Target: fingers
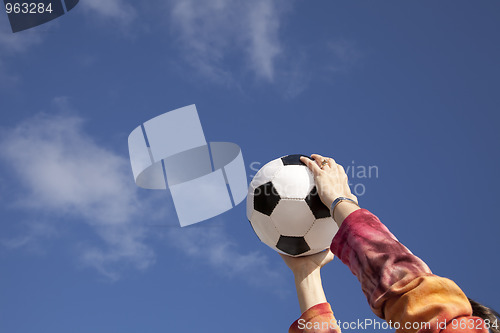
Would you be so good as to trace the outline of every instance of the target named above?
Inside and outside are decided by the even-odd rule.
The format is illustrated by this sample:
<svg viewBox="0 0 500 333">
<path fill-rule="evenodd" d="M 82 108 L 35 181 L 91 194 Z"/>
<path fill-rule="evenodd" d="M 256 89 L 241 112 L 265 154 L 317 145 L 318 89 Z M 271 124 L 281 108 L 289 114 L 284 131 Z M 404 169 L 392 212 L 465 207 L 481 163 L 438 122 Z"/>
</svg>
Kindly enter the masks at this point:
<svg viewBox="0 0 500 333">
<path fill-rule="evenodd" d="M 311 156 L 322 170 L 330 170 L 330 169 L 336 172 L 337 170 L 337 165 L 334 159 L 333 158 L 323 157 L 322 155 L 316 154 L 312 154 Z"/>
<path fill-rule="evenodd" d="M 337 167 L 340 173 L 345 174 L 345 171 L 342 165 L 338 164 L 337 163 Z"/>
<path fill-rule="evenodd" d="M 311 156 L 312 160 L 305 157 L 301 157 L 300 160 L 309 167 L 312 172 L 317 175 L 322 170 L 331 170 L 347 177 L 344 168 L 339 164 L 337 164 L 333 158 L 329 158 L 318 154 L 312 154 Z"/>
<path fill-rule="evenodd" d="M 315 160 L 321 160 L 326 158 L 321 155 L 317 154 L 312 154 L 311 157 L 312 158 Z"/>
<path fill-rule="evenodd" d="M 322 161 L 324 159 L 330 160 L 331 162 L 335 163 L 335 160 L 332 158 L 325 157 L 321 155 L 317 154 L 312 154 L 311 157 L 312 158 L 317 161 L 317 160 Z"/>
<path fill-rule="evenodd" d="M 303 156 L 299 158 L 315 175 L 319 174 L 321 172 L 321 168 L 319 166 L 315 161 L 311 160 L 310 159 Z"/>
<path fill-rule="evenodd" d="M 321 156 L 323 155 L 316 154 L 312 154 L 311 157 L 311 159 L 312 157 L 321 168 L 323 161 L 326 161 L 328 164 L 323 165 L 326 166 L 328 165 L 330 167 L 334 166 L 336 164 L 334 159 L 326 157 Z"/>
</svg>

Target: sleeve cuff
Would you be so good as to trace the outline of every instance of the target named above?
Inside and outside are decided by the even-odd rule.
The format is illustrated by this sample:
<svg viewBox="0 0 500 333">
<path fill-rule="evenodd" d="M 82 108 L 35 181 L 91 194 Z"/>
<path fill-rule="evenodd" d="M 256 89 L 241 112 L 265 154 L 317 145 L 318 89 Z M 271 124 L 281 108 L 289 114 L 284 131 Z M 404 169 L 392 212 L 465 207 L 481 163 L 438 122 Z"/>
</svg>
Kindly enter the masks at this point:
<svg viewBox="0 0 500 333">
<path fill-rule="evenodd" d="M 352 226 L 361 220 L 362 221 L 368 220 L 374 218 L 374 215 L 369 211 L 365 209 L 358 209 L 347 216 L 342 223 L 339 229 L 335 235 L 332 241 L 330 249 L 336 256 L 340 257 L 339 253 L 340 253 L 344 245 L 347 241 L 349 235 L 351 231 Z"/>
<path fill-rule="evenodd" d="M 339 332 L 336 327 L 336 323 L 331 307 L 329 303 L 325 302 L 316 305 L 310 308 L 302 314 L 300 318 L 295 321 L 289 328 L 289 333 L 314 332 Z M 320 330 L 315 330 L 316 327 L 320 327 Z"/>
</svg>

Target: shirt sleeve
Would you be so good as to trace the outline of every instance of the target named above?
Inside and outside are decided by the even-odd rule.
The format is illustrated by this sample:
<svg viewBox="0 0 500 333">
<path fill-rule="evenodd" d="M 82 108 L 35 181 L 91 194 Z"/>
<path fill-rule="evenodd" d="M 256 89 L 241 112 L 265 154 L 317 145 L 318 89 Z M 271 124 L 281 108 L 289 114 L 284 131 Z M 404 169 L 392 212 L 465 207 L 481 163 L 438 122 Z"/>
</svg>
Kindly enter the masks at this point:
<svg viewBox="0 0 500 333">
<path fill-rule="evenodd" d="M 472 308 L 467 298 L 460 288 L 451 280 L 433 275 L 428 266 L 420 259 L 414 255 L 382 224 L 378 218 L 367 210 L 362 209 L 354 212 L 345 219 L 334 238 L 331 245 L 331 249 L 360 281 L 362 289 L 373 312 L 381 318 L 386 320 L 397 332 L 420 333 L 429 333 L 488 332 L 482 319 L 472 316 Z"/>
<path fill-rule="evenodd" d="M 340 329 L 337 325 L 337 323 L 329 303 L 320 303 L 310 308 L 302 314 L 300 318 L 295 321 L 289 328 L 289 333 L 341 333 Z"/>
</svg>

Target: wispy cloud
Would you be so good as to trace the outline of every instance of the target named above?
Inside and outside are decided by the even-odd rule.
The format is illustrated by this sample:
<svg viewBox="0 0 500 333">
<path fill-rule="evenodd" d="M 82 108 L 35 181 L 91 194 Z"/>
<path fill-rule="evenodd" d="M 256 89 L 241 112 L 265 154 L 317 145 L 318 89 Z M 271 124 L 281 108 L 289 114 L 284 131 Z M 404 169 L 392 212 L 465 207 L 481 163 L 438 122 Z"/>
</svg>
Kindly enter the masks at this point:
<svg viewBox="0 0 500 333">
<path fill-rule="evenodd" d="M 278 6 L 281 2 L 274 0 L 258 0 L 254 1 L 232 0 L 203 1 L 189 0 L 173 0 L 171 11 L 172 23 L 179 42 L 184 52 L 184 58 L 203 75 L 220 82 L 227 82 L 231 80 L 235 68 L 242 66 L 253 71 L 256 77 L 269 81 L 273 81 L 275 74 L 275 63 L 282 50 L 279 34 L 280 23 L 282 12 Z"/>
<path fill-rule="evenodd" d="M 39 114 L 3 132 L 0 144 L 0 153 L 4 161 L 10 166 L 20 190 L 17 196 L 16 206 L 30 212 L 41 212 L 51 217 L 56 217 L 66 220 L 76 219 L 82 221 L 92 228 L 102 240 L 102 246 L 80 244 L 80 252 L 82 261 L 85 265 L 92 266 L 110 278 L 115 279 L 119 277 L 119 270 L 116 266 L 128 265 L 138 269 L 144 269 L 151 265 L 155 258 L 153 250 L 145 243 L 146 233 L 143 227 L 136 221 L 138 217 L 144 216 L 144 208 L 138 199 L 136 189 L 131 176 L 128 160 L 112 151 L 103 147 L 84 132 L 82 119 L 75 115 L 63 114 L 55 115 Z M 41 219 L 32 222 L 41 224 L 36 228 L 32 228 L 27 235 L 4 241 L 4 245 L 11 247 L 18 247 L 26 244 L 52 223 Z"/>
<path fill-rule="evenodd" d="M 27 51 L 32 47 L 41 44 L 43 40 L 42 34 L 37 31 L 31 30 L 20 33 L 13 33 L 9 30 L 4 30 L 0 29 L 0 85 L 7 86 L 18 82 L 21 79 L 6 66 L 7 59 Z M 7 18 L 0 18 L 0 23 L 5 26 L 9 26 L 7 22 L 3 22 Z M 4 15 L 0 15 L 0 16 L 4 17 Z"/>
<path fill-rule="evenodd" d="M 23 230 L 22 234 L 8 238 L 0 239 L 0 244 L 6 248 L 12 250 L 23 248 L 26 249 L 32 253 L 39 254 L 44 254 L 45 250 L 41 244 L 40 240 L 44 240 L 58 236 L 61 231 L 57 229 L 55 224 L 45 220 L 46 223 L 38 223 L 35 221 L 16 221 Z"/>
<path fill-rule="evenodd" d="M 325 73 L 338 72 L 345 72 L 358 63 L 362 54 L 355 42 L 341 39 L 318 43 L 290 38 L 285 45 L 280 35 L 285 34 L 283 21 L 294 3 L 278 0 L 257 0 L 253 1 L 233 0 L 200 1 L 194 0 L 170 0 L 171 6 L 169 7 L 172 29 L 172 36 L 180 48 L 180 56 L 176 67 L 184 62 L 202 76 L 220 84 L 232 87 L 240 87 L 242 80 L 250 73 L 262 82 L 270 83 L 286 99 L 292 99 L 304 92 L 315 79 L 324 77 Z"/>
<path fill-rule="evenodd" d="M 22 33 L 13 33 L 10 31 L 4 31 L 0 30 L 0 48 L 1 52 L 0 54 L 4 56 L 11 55 L 26 51 L 30 47 L 34 45 L 40 44 L 42 41 L 42 35 L 34 30 L 30 31 L 26 31 Z"/>
<path fill-rule="evenodd" d="M 259 251 L 243 252 L 237 241 L 228 234 L 223 225 L 212 222 L 212 225 L 207 225 L 193 226 L 181 229 L 170 229 L 165 234 L 170 245 L 176 248 L 186 255 L 196 261 L 212 268 L 221 275 L 228 277 L 243 277 L 246 281 L 252 285 L 262 287 L 270 287 L 279 294 L 285 292 L 280 287 L 280 282 L 284 278 L 281 271 L 272 266 L 266 255 Z"/>
<path fill-rule="evenodd" d="M 133 6 L 127 2 L 123 0 L 86 0 L 80 2 L 79 6 L 88 12 L 99 15 L 101 17 L 106 19 L 110 19 L 124 24 L 128 24 L 132 22 L 137 16 L 137 12 Z"/>
<path fill-rule="evenodd" d="M 275 6 L 276 2 L 270 1 L 259 1 L 254 3 L 252 7 L 248 10 L 249 15 L 248 20 L 249 28 L 249 37 L 250 41 L 248 49 L 250 56 L 252 66 L 257 73 L 265 79 L 272 80 L 274 76 L 274 63 L 276 58 L 281 52 L 281 48 L 278 36 L 280 22 L 279 13 Z"/>
</svg>

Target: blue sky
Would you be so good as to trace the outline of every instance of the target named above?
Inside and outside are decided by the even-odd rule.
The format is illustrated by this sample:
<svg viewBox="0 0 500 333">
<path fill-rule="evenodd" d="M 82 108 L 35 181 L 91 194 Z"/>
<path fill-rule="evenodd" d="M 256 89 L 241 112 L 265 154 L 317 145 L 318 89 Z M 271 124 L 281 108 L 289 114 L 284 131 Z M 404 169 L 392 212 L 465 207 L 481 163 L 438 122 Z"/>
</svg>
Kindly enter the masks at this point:
<svg viewBox="0 0 500 333">
<path fill-rule="evenodd" d="M 69 13 L 54 21 L 24 32 L 11 34 L 6 15 L 0 15 L 0 267 L 0 332 L 89 332 L 98 333 L 171 332 L 283 332 L 300 315 L 292 276 L 277 254 L 258 241 L 246 219 L 244 203 L 218 217 L 189 228 L 179 228 L 169 192 L 141 190 L 135 186 L 128 160 L 127 135 L 139 124 L 169 110 L 196 103 L 207 141 L 231 141 L 241 146 L 250 181 L 256 167 L 284 154 L 316 152 L 331 156 L 345 166 L 376 167 L 379 175 L 353 177 L 361 205 L 378 215 L 396 236 L 438 274 L 454 279 L 469 296 L 500 310 L 497 286 L 500 225 L 496 214 L 499 196 L 500 50 L 500 4 L 496 1 L 383 1 L 205 1 L 183 0 L 133 2 L 128 0 L 84 0 Z M 355 278 L 337 259 L 323 270 L 324 287 L 337 318 L 344 322 L 373 317 Z"/>
</svg>

